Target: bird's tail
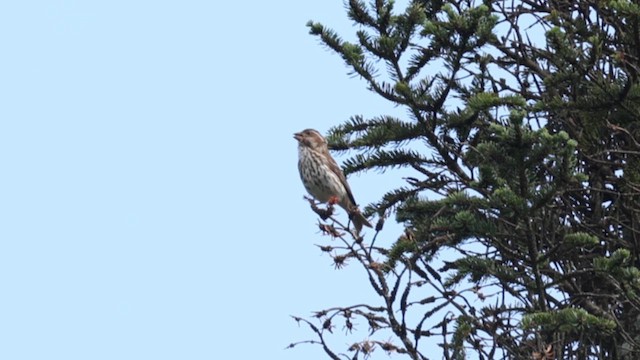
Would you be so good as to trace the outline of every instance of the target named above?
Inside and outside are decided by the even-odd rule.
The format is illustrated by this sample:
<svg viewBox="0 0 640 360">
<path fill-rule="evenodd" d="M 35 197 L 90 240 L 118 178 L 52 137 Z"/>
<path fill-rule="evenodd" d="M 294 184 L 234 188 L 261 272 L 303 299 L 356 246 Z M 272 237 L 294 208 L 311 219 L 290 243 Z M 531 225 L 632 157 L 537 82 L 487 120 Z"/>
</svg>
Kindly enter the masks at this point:
<svg viewBox="0 0 640 360">
<path fill-rule="evenodd" d="M 359 233 L 363 226 L 366 226 L 372 228 L 372 226 L 370 223 L 364 216 L 357 207 L 353 207 L 349 212 L 349 217 L 353 223 L 357 233 Z"/>
</svg>

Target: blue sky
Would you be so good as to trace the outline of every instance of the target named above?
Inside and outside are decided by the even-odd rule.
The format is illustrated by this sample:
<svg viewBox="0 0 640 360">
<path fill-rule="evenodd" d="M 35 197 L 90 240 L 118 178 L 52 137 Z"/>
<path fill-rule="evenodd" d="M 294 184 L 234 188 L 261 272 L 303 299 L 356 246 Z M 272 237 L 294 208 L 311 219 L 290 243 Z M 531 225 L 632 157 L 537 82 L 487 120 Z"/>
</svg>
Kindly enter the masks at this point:
<svg viewBox="0 0 640 360">
<path fill-rule="evenodd" d="M 291 133 L 311 126 L 323 131 L 357 113 L 366 116 L 402 112 L 366 90 L 363 81 L 347 76 L 344 64 L 309 35 L 304 23 L 313 18 L 342 32 L 352 31 L 341 1 L 220 2 L 206 1 L 114 1 L 6 1 L 0 8 L 0 42 L 4 50 L 0 62 L 0 217 L 0 359 L 183 359 L 322 358 L 320 348 L 309 346 L 284 351 L 288 343 L 313 337 L 309 331 L 296 325 L 288 315 L 306 315 L 321 308 L 371 300 L 372 293 L 356 267 L 336 271 L 315 245 L 330 241 L 317 234 L 314 215 L 303 200 L 304 190 L 298 178 L 296 145 Z M 349 179 L 360 204 L 376 201 L 399 176 L 370 174 Z M 388 242 L 397 237 L 397 230 L 384 233 Z"/>
</svg>

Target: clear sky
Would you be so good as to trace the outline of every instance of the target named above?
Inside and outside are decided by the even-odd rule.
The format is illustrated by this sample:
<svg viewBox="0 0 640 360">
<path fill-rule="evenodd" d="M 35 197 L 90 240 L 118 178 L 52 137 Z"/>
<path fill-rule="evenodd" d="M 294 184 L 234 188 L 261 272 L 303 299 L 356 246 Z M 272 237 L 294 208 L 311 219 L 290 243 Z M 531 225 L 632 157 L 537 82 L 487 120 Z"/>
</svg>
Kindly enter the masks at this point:
<svg viewBox="0 0 640 360">
<path fill-rule="evenodd" d="M 316 218 L 302 199 L 304 190 L 298 178 L 296 145 L 291 133 L 311 126 L 323 132 L 354 114 L 369 116 L 399 111 L 365 89 L 362 80 L 348 76 L 340 58 L 321 46 L 304 25 L 309 19 L 320 21 L 342 32 L 352 31 L 341 0 L 278 1 L 33 1 L 5 1 L 0 8 L 0 167 L 0 360 L 173 359 L 299 359 L 322 358 L 320 347 L 305 346 L 284 351 L 288 343 L 313 337 L 306 328 L 298 328 L 288 315 L 308 315 L 324 307 L 364 302 L 372 297 L 370 287 L 354 266 L 337 272 L 314 244 L 330 242 L 316 231 Z M 372 173 L 349 179 L 360 204 L 378 200 L 395 176 Z M 390 242 L 398 232 L 383 233 Z"/>
</svg>

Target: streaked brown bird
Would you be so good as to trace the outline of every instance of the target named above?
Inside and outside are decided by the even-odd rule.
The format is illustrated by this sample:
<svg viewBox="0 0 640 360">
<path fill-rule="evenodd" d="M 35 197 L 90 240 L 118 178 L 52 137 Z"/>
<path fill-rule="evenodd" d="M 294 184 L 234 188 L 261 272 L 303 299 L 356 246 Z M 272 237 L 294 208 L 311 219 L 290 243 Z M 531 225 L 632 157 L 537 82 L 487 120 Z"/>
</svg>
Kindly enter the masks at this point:
<svg viewBox="0 0 640 360">
<path fill-rule="evenodd" d="M 339 205 L 348 213 L 350 218 L 353 222 L 357 232 L 364 226 L 372 227 L 368 220 L 362 215 L 357 206 L 353 195 L 345 177 L 342 171 L 329 152 L 326 139 L 317 131 L 313 129 L 307 129 L 294 134 L 294 138 L 298 141 L 298 147 L 299 157 L 298 166 L 301 179 L 306 190 L 317 200 L 323 202 L 329 202 L 332 197 L 336 198 Z"/>
</svg>

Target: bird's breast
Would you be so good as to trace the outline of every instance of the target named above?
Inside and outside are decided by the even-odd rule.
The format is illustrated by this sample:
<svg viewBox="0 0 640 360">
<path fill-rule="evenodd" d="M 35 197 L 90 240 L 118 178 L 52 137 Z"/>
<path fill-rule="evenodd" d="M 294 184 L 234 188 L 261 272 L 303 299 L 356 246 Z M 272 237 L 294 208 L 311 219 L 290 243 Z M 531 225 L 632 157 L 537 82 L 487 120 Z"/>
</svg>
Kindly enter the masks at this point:
<svg viewBox="0 0 640 360">
<path fill-rule="evenodd" d="M 329 167 L 323 154 L 320 153 L 306 147 L 301 146 L 299 149 L 299 160 L 298 165 L 301 179 L 307 191 L 318 200 L 322 202 L 327 202 L 331 197 L 336 196 L 340 199 L 344 199 L 348 197 L 347 193 L 338 176 Z"/>
</svg>

